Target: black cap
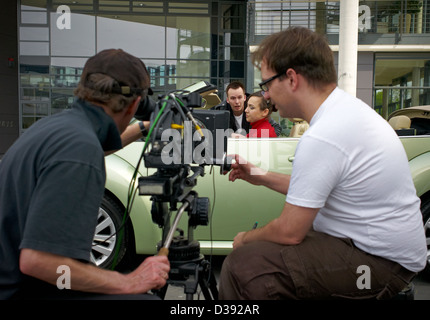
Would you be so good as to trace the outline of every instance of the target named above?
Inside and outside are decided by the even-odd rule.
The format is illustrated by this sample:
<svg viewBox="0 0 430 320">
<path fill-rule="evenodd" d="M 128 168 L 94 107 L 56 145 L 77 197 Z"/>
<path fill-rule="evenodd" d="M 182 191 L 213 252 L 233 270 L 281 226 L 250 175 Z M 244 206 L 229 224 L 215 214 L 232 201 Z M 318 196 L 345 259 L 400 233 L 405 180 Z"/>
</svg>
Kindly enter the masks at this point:
<svg viewBox="0 0 430 320">
<path fill-rule="evenodd" d="M 116 80 L 117 84 L 113 88 L 112 93 L 117 93 L 126 96 L 131 96 L 134 94 L 140 95 L 145 90 L 150 89 L 149 74 L 143 62 L 134 56 L 120 49 L 106 49 L 88 59 L 84 67 L 81 77 L 81 83 L 86 87 L 92 87 L 88 80 L 89 75 L 98 73 L 107 75 Z"/>
</svg>

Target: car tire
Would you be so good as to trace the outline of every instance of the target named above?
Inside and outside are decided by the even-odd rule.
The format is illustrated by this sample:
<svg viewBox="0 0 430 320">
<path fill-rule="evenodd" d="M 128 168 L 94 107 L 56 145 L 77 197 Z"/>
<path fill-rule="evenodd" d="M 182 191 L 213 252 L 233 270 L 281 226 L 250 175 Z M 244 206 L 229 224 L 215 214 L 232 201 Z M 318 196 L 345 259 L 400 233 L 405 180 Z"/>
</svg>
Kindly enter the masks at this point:
<svg viewBox="0 0 430 320">
<path fill-rule="evenodd" d="M 430 197 L 426 197 L 426 198 L 422 200 L 421 206 L 421 210 L 423 217 L 423 221 L 426 239 L 427 247 L 427 263 L 425 268 L 422 272 L 426 277 L 430 278 Z"/>
<path fill-rule="evenodd" d="M 91 261 L 96 265 L 102 268 L 111 269 L 115 263 L 115 269 L 119 269 L 120 263 L 131 258 L 133 245 L 133 239 L 131 223 L 128 221 L 123 227 L 123 234 L 121 242 L 118 249 L 116 249 L 117 241 L 118 243 L 124 213 L 125 209 L 121 206 L 108 195 L 104 195 L 99 211 L 96 228 L 93 240 L 93 244 L 91 252 Z"/>
</svg>

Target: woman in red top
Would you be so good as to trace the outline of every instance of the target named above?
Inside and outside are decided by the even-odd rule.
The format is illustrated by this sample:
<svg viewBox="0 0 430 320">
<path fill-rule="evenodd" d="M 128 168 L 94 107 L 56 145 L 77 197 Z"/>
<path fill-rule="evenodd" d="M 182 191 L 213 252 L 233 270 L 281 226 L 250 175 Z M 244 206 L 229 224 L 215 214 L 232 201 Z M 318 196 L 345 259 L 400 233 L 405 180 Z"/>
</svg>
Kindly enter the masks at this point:
<svg viewBox="0 0 430 320">
<path fill-rule="evenodd" d="M 257 138 L 277 137 L 277 136 L 273 127 L 270 123 L 268 119 L 272 111 L 272 105 L 265 99 L 260 91 L 252 94 L 248 97 L 246 104 L 247 105 L 245 110 L 246 120 L 251 123 L 251 128 L 247 137 L 252 138 Z"/>
</svg>

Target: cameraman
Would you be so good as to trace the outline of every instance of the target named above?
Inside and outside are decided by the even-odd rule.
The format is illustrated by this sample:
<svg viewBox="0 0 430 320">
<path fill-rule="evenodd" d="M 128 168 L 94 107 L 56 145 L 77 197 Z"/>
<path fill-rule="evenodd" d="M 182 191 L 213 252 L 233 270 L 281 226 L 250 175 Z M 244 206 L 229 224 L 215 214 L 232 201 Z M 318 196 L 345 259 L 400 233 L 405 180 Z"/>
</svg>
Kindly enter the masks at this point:
<svg viewBox="0 0 430 320">
<path fill-rule="evenodd" d="M 84 67 L 80 82 L 75 92 L 77 97 L 71 109 L 35 122 L 8 150 L 0 164 L 0 299 L 154 299 L 152 295 L 143 294 L 152 289 L 159 289 L 165 285 L 170 267 L 166 257 L 149 257 L 135 270 L 128 274 L 124 274 L 99 268 L 90 263 L 90 254 L 99 208 L 104 191 L 105 178 L 104 153 L 122 148 L 120 135 L 127 127 L 136 110 L 141 99 L 146 97 L 149 86 L 149 75 L 142 61 L 121 50 L 112 49 L 103 51 L 88 59 Z M 70 288 L 59 290 L 58 280 L 62 274 L 57 270 L 69 270 Z"/>
<path fill-rule="evenodd" d="M 365 298 L 388 299 L 400 292 L 426 264 L 427 249 L 420 209 L 420 200 L 416 194 L 404 148 L 390 125 L 371 108 L 358 99 L 337 88 L 337 79 L 332 52 L 323 36 L 304 28 L 296 27 L 274 34 L 263 40 L 253 57 L 260 68 L 263 81 L 260 85 L 265 92 L 265 97 L 275 104 L 283 118 L 302 118 L 311 125 L 298 143 L 291 176 L 272 172 L 254 173 L 257 168 L 237 157 L 229 177 L 231 181 L 242 179 L 256 185 L 263 185 L 287 196 L 280 216 L 261 228 L 240 233 L 234 238 L 233 251 L 224 261 L 220 278 L 220 299 L 298 299 Z M 364 269 L 366 282 L 359 282 Z"/>
</svg>

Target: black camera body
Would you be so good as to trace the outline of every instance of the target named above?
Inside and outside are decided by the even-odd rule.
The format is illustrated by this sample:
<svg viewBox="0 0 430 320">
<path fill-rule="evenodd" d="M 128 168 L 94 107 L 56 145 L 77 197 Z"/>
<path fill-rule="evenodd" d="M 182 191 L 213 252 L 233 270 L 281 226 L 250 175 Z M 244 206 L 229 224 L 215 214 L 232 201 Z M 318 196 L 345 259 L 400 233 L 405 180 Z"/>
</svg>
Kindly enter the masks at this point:
<svg viewBox="0 0 430 320">
<path fill-rule="evenodd" d="M 204 166 L 209 165 L 217 165 L 221 167 L 221 172 L 228 171 L 230 158 L 226 157 L 227 145 L 227 139 L 230 133 L 229 124 L 229 111 L 223 110 L 205 110 L 201 108 L 204 104 L 200 93 L 180 90 L 160 97 L 156 103 L 144 102 L 145 106 L 143 110 L 150 109 L 150 128 L 145 145 L 143 156 L 146 168 L 154 168 L 158 170 L 150 176 L 139 178 L 139 194 L 152 196 L 153 205 L 152 210 L 153 222 L 164 228 L 170 217 L 166 217 L 165 210 L 162 204 L 169 204 L 171 210 L 176 210 L 178 202 L 190 201 L 188 211 L 195 207 L 195 203 L 191 203 L 189 195 L 192 194 L 196 201 L 200 201 L 196 193 L 192 191 L 197 182 L 197 178 L 204 175 Z M 191 227 L 196 227 L 196 221 L 204 221 L 208 219 L 190 220 Z M 140 111 L 140 118 L 149 116 L 147 110 L 144 117 Z M 205 83 L 210 89 L 214 87 Z M 198 214 L 202 217 L 202 211 Z"/>
<path fill-rule="evenodd" d="M 223 165 L 225 160 L 225 156 L 227 149 L 227 138 L 230 132 L 228 128 L 229 122 L 229 111 L 195 109 L 201 107 L 202 103 L 201 95 L 195 92 L 189 93 L 179 93 L 169 94 L 158 101 L 151 116 L 151 126 L 155 123 L 151 138 L 151 150 L 144 155 L 145 162 L 145 166 L 149 168 L 179 168 L 185 164 L 212 165 Z"/>
</svg>

